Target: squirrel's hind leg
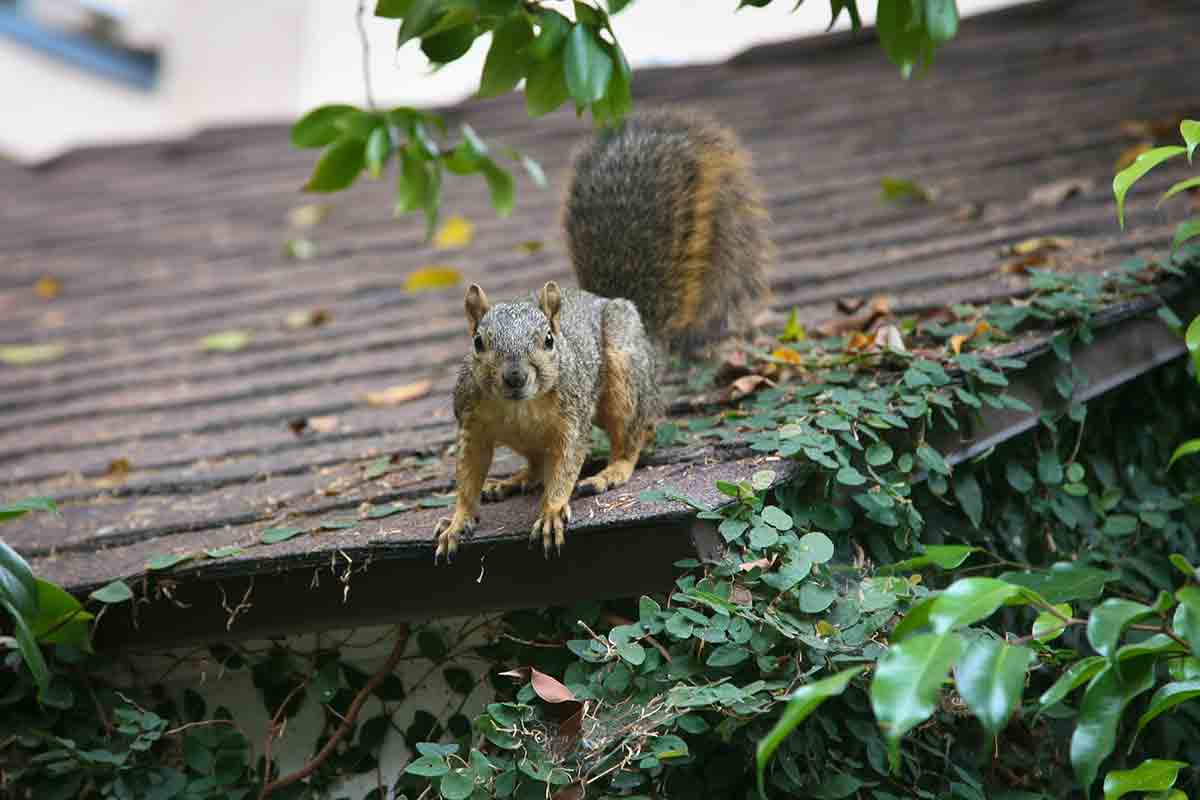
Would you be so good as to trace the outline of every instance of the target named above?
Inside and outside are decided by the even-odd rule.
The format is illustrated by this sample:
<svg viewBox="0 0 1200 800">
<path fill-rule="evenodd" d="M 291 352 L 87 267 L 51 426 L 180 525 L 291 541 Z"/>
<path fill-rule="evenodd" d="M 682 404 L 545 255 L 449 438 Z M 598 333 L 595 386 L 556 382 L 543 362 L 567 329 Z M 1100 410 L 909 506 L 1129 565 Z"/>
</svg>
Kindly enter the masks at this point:
<svg viewBox="0 0 1200 800">
<path fill-rule="evenodd" d="M 599 494 L 621 486 L 629 480 L 637 464 L 642 448 L 652 435 L 654 421 L 661 410 L 655 374 L 654 355 L 646 339 L 636 310 L 628 301 L 616 300 L 609 303 L 604 314 L 604 341 L 602 346 L 603 380 L 596 412 L 596 422 L 608 434 L 611 445 L 609 463 L 599 474 L 578 483 L 576 491 L 581 495 Z"/>
<path fill-rule="evenodd" d="M 513 495 L 527 493 L 541 484 L 541 464 L 536 465 L 531 462 L 508 478 L 502 479 L 488 479 L 483 487 L 482 494 L 484 500 L 490 502 L 497 502 Z"/>
</svg>

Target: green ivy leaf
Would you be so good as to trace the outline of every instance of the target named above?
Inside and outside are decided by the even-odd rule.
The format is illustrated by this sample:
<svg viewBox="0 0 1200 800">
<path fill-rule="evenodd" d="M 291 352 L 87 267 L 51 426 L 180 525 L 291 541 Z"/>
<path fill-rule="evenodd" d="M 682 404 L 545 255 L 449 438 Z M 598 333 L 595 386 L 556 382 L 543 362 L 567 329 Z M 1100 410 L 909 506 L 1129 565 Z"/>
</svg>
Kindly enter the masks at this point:
<svg viewBox="0 0 1200 800">
<path fill-rule="evenodd" d="M 29 670 L 38 688 L 39 696 L 43 696 L 50 684 L 50 673 L 43 655 L 37 642 L 29 628 L 25 617 L 12 604 L 8 599 L 0 596 L 0 606 L 12 617 L 14 628 L 14 636 L 17 642 L 19 654 Z"/>
<path fill-rule="evenodd" d="M 833 602 L 836 596 L 835 592 L 830 589 L 822 587 L 810 582 L 804 584 L 801 588 L 798 601 L 802 612 L 812 614 L 819 613 L 827 609 Z"/>
<path fill-rule="evenodd" d="M 764 777 L 766 765 L 785 738 L 828 698 L 842 694 L 851 681 L 863 671 L 866 667 L 858 666 L 801 687 L 790 695 L 788 704 L 774 727 L 757 743 L 756 754 L 757 777 L 760 794 L 765 797 Z"/>
<path fill-rule="evenodd" d="M 1050 688 L 1039 697 L 1039 703 L 1044 709 L 1060 702 L 1079 686 L 1088 681 L 1105 667 L 1107 660 L 1099 656 L 1090 656 L 1078 660 L 1068 668 Z"/>
<path fill-rule="evenodd" d="M 366 142 L 365 157 L 366 166 L 369 173 L 373 178 L 381 177 L 384 166 L 392 154 L 392 144 L 389 131 L 385 125 L 380 125 L 371 132 Z"/>
<path fill-rule="evenodd" d="M 915 636 L 890 647 L 878 661 L 869 691 L 872 709 L 891 748 L 894 763 L 897 756 L 899 741 L 907 732 L 930 717 L 936 707 L 942 685 L 951 667 L 962 652 L 963 643 L 960 637 L 952 633 L 931 633 Z"/>
<path fill-rule="evenodd" d="M 156 571 L 166 570 L 193 558 L 195 554 L 187 553 L 182 554 L 166 554 L 152 557 L 146 564 L 147 570 Z"/>
<path fill-rule="evenodd" d="M 1033 476 L 1022 466 L 1014 460 L 1009 460 L 1006 465 L 1006 478 L 1010 486 L 1019 493 L 1028 493 L 1033 487 L 1035 482 Z"/>
<path fill-rule="evenodd" d="M 342 190 L 350 186 L 363 169 L 365 162 L 365 144 L 362 139 L 346 136 L 335 140 L 321 155 L 308 182 L 304 186 L 304 191 L 319 192 L 330 192 Z"/>
<path fill-rule="evenodd" d="M 1177 146 L 1155 148 L 1143 153 L 1127 168 L 1117 173 L 1113 181 L 1113 190 L 1116 201 L 1119 224 L 1124 229 L 1124 209 L 1126 194 L 1138 180 L 1155 167 L 1169 159 L 1187 152 L 1186 148 Z"/>
<path fill-rule="evenodd" d="M 811 532 L 800 538 L 799 543 L 800 550 L 804 553 L 805 559 L 813 563 L 821 564 L 829 561 L 833 557 L 835 550 L 833 542 L 826 534 L 819 532 Z"/>
<path fill-rule="evenodd" d="M 486 158 L 481 161 L 480 168 L 488 184 L 493 206 L 500 217 L 507 217 L 512 211 L 515 205 L 515 182 L 511 175 L 505 170 L 500 167 L 490 158 Z"/>
<path fill-rule="evenodd" d="M 706 664 L 713 667 L 726 667 L 735 666 L 744 662 L 750 657 L 750 652 L 744 647 L 731 644 L 722 644 L 714 649 L 707 659 Z"/>
<path fill-rule="evenodd" d="M 628 663 L 634 666 L 640 666 L 645 660 L 645 649 L 639 644 L 635 642 L 630 642 L 616 647 L 616 651 L 619 657 Z"/>
<path fill-rule="evenodd" d="M 408 764 L 403 772 L 429 778 L 444 776 L 449 773 L 449 767 L 444 756 L 435 756 L 423 755 Z"/>
<path fill-rule="evenodd" d="M 1028 648 L 1009 645 L 997 640 L 980 638 L 968 647 L 955 668 L 955 680 L 959 693 L 970 709 L 993 736 L 998 736 L 1020 701 L 1026 674 L 1035 656 Z"/>
<path fill-rule="evenodd" d="M 885 465 L 891 461 L 893 457 L 893 450 L 885 442 L 876 442 L 867 449 L 866 458 L 868 463 L 873 466 L 881 466 Z"/>
<path fill-rule="evenodd" d="M 133 593 L 128 584 L 121 580 L 114 580 L 103 587 L 92 592 L 89 596 L 99 602 L 107 604 L 114 604 L 124 602 L 133 598 Z"/>
<path fill-rule="evenodd" d="M 582 23 L 576 23 L 568 35 L 565 51 L 565 81 L 569 94 L 579 107 L 585 107 L 601 99 L 604 95 L 612 75 L 613 61 L 602 47 L 597 37 L 589 27 Z"/>
<path fill-rule="evenodd" d="M 260 541 L 265 544 L 272 544 L 285 541 L 305 532 L 303 528 L 289 527 L 272 527 L 263 531 L 260 537 Z"/>
<path fill-rule="evenodd" d="M 1111 660 L 1115 657 L 1118 641 L 1127 626 L 1152 614 L 1154 609 L 1143 604 L 1122 599 L 1110 598 L 1092 610 L 1089 616 L 1087 626 L 1087 638 L 1098 654 Z"/>
<path fill-rule="evenodd" d="M 761 516 L 764 522 L 774 528 L 781 531 L 786 531 L 792 529 L 794 522 L 791 516 L 777 506 L 769 505 L 763 508 Z"/>
<path fill-rule="evenodd" d="M 439 784 L 439 790 L 444 800 L 466 800 L 474 791 L 475 778 L 474 771 L 468 768 L 460 768 L 443 775 Z"/>
<path fill-rule="evenodd" d="M 923 465 L 930 471 L 948 477 L 951 473 L 950 467 L 939 453 L 927 444 L 921 444 L 916 451 L 916 455 Z"/>
<path fill-rule="evenodd" d="M 1117 726 L 1125 709 L 1137 696 L 1154 686 L 1156 657 L 1148 656 L 1106 665 L 1091 681 L 1086 690 L 1080 707 L 1077 725 L 1070 742 L 1070 757 L 1078 782 L 1087 794 L 1095 781 L 1101 762 L 1111 754 L 1115 746 Z"/>
</svg>

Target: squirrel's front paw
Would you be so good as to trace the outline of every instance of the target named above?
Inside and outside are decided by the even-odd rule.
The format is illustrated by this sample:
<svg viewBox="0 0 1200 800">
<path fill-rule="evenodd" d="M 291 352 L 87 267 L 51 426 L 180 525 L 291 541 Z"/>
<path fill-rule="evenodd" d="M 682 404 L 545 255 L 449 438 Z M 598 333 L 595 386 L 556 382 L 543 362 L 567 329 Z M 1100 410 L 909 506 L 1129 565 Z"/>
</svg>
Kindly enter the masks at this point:
<svg viewBox="0 0 1200 800">
<path fill-rule="evenodd" d="M 440 559 L 444 554 L 447 563 L 451 562 L 458 548 L 459 535 L 468 535 L 472 533 L 478 521 L 457 513 L 451 518 L 440 518 L 435 528 L 437 543 L 435 553 L 435 565 Z"/>
<path fill-rule="evenodd" d="M 545 558 L 550 556 L 552 544 L 560 555 L 565 541 L 565 530 L 571 519 L 571 509 L 567 502 L 556 508 L 545 508 L 532 527 L 530 537 L 531 544 L 540 537 L 543 547 Z"/>
</svg>

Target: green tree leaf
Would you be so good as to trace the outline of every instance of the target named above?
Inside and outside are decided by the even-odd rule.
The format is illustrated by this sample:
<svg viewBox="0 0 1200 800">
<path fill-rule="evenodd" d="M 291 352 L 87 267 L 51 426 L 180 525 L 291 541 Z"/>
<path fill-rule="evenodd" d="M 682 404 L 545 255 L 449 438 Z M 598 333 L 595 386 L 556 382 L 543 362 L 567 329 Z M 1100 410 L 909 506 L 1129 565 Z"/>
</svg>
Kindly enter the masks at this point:
<svg viewBox="0 0 1200 800">
<path fill-rule="evenodd" d="M 943 43 L 953 39 L 957 32 L 959 20 L 956 4 L 956 0 L 922 0 L 924 7 L 924 18 L 929 37 L 936 43 Z"/>
<path fill-rule="evenodd" d="M 1182 192 L 1192 189 L 1200 189 L 1200 176 L 1195 177 L 1179 181 L 1174 184 L 1165 191 L 1158 201 L 1158 206 L 1170 198 Z"/>
<path fill-rule="evenodd" d="M 1189 586 L 1179 590 L 1176 594 L 1179 604 L 1176 609 L 1172 625 L 1176 632 L 1186 640 L 1194 655 L 1200 657 L 1200 588 Z"/>
<path fill-rule="evenodd" d="M 39 642 L 47 644 L 69 644 L 86 651 L 91 650 L 88 622 L 95 616 L 84 610 L 77 599 L 57 585 L 41 579 L 37 579 L 38 601 L 38 614 L 29 620 L 30 630 Z"/>
<path fill-rule="evenodd" d="M 1200 121 L 1192 120 L 1183 120 L 1180 125 L 1180 131 L 1187 148 L 1187 156 L 1190 164 L 1195 150 L 1200 143 Z"/>
<path fill-rule="evenodd" d="M 533 40 L 533 30 L 528 18 L 522 13 L 517 13 L 508 18 L 493 34 L 491 44 L 483 68 L 478 96 L 483 97 L 493 97 L 512 91 L 526 74 L 525 49 Z"/>
<path fill-rule="evenodd" d="M 852 679 L 861 673 L 866 667 L 858 666 L 801 687 L 789 696 L 789 701 L 780 718 L 769 732 L 758 742 L 756 752 L 757 777 L 760 794 L 765 797 L 764 777 L 766 765 L 785 738 L 819 706 L 828 698 L 842 694 Z"/>
<path fill-rule="evenodd" d="M 1112 752 L 1115 745 L 1117 728 L 1123 711 L 1137 696 L 1153 687 L 1156 661 L 1153 655 L 1121 662 L 1108 664 L 1089 683 L 1080 706 L 1077 724 L 1070 743 L 1070 758 L 1079 784 L 1087 794 L 1095 781 L 1100 765 Z"/>
<path fill-rule="evenodd" d="M 545 61 L 538 62 L 531 66 L 528 72 L 525 89 L 527 112 L 534 117 L 542 116 L 558 108 L 569 96 L 565 75 L 563 56 L 561 51 Z"/>
<path fill-rule="evenodd" d="M 900 739 L 912 728 L 928 719 L 936 707 L 942 685 L 950 669 L 962 651 L 963 644 L 960 637 L 951 633 L 930 633 L 915 636 L 890 647 L 878 661 L 869 692 L 874 713 L 895 757 Z"/>
<path fill-rule="evenodd" d="M 421 43 L 421 49 L 432 64 L 441 65 L 455 61 L 465 54 L 472 46 L 479 33 L 479 27 L 473 22 L 463 24 L 458 24 L 431 35 L 427 33 Z"/>
<path fill-rule="evenodd" d="M 1192 358 L 1193 364 L 1200 374 L 1200 315 L 1196 316 L 1189 325 L 1185 333 L 1185 343 Z"/>
<path fill-rule="evenodd" d="M 372 177 L 377 178 L 381 176 L 383 169 L 392 153 L 392 145 L 390 135 L 386 125 L 380 125 L 373 130 L 366 141 L 365 158 L 367 170 Z"/>
<path fill-rule="evenodd" d="M 1044 708 L 1052 706 L 1060 702 L 1073 691 L 1105 668 L 1107 660 L 1099 656 L 1090 656 L 1081 659 L 1072 664 L 1049 689 L 1040 696 L 1039 703 Z"/>
<path fill-rule="evenodd" d="M 1059 615 L 1065 617 L 1070 617 L 1073 612 L 1071 605 L 1063 603 L 1054 605 L 1058 615 L 1048 612 L 1043 612 L 1038 615 L 1032 626 L 1032 634 L 1037 641 L 1046 643 L 1060 637 L 1065 630 L 1065 624 Z"/>
<path fill-rule="evenodd" d="M 0 523 L 9 520 L 22 516 L 31 511 L 42 511 L 54 513 L 58 513 L 57 506 L 51 498 L 43 497 L 34 497 L 0 505 Z M 0 569 L 3 569 L 3 557 L 0 555 Z M 1 540 L 0 545 L 4 545 Z"/>
<path fill-rule="evenodd" d="M 1020 701 L 1026 674 L 1035 654 L 1026 647 L 1013 646 L 997 640 L 982 638 L 969 645 L 955 667 L 955 680 L 959 693 L 970 709 L 980 720 L 988 731 L 995 737 L 1002 730 Z"/>
<path fill-rule="evenodd" d="M 541 9 L 537 16 L 538 34 L 536 38 L 528 48 L 528 52 L 531 58 L 536 61 L 546 61 L 559 52 L 571 28 L 571 21 L 559 12 L 549 9 Z"/>
<path fill-rule="evenodd" d="M 1048 602 L 1053 604 L 1081 600 L 1091 600 L 1099 597 L 1106 583 L 1116 580 L 1118 576 L 1114 573 L 1090 567 L 1079 566 L 1071 562 L 1059 562 L 1047 569 L 1023 572 L 1007 572 L 998 576 L 1000 580 L 1028 588 L 1038 593 Z"/>
<path fill-rule="evenodd" d="M 1177 226 L 1171 248 L 1173 252 L 1186 242 L 1196 237 L 1200 236 L 1200 216 L 1182 222 Z"/>
<path fill-rule="evenodd" d="M 1133 739 L 1130 743 L 1131 752 L 1136 739 L 1146 725 L 1162 714 L 1189 700 L 1200 697 L 1200 680 L 1189 680 L 1169 683 L 1158 689 L 1152 697 L 1146 710 L 1139 719 Z"/>
<path fill-rule="evenodd" d="M 1180 769 L 1188 766 L 1187 762 L 1153 759 L 1148 759 L 1133 769 L 1108 772 L 1103 783 L 1104 800 L 1115 800 L 1132 792 L 1153 792 L 1164 791 L 1174 786 Z"/>
<path fill-rule="evenodd" d="M 309 112 L 293 125 L 291 131 L 291 140 L 294 146 L 306 148 L 324 147 L 337 139 L 342 131 L 337 122 L 344 116 L 357 110 L 352 106 L 341 104 L 320 106 Z"/>
<path fill-rule="evenodd" d="M 304 529 L 293 527 L 272 527 L 263 531 L 260 537 L 260 541 L 265 544 L 271 544 L 285 541 L 298 535 L 304 533 Z"/>
<path fill-rule="evenodd" d="M 1089 616 L 1087 626 L 1087 638 L 1094 649 L 1102 656 L 1111 660 L 1115 657 L 1118 642 L 1126 627 L 1131 624 L 1152 614 L 1153 610 L 1149 606 L 1124 599 L 1110 598 L 1092 610 Z"/>
<path fill-rule="evenodd" d="M 510 173 L 500 167 L 491 158 L 484 158 L 481 163 L 481 169 L 488 184 L 493 206 L 500 217 L 507 217 L 513 210 L 515 203 L 515 183 Z"/>
<path fill-rule="evenodd" d="M 326 149 L 318 160 L 304 190 L 314 192 L 332 192 L 347 188 L 353 183 L 363 169 L 365 161 L 365 142 L 361 139 L 345 136 L 338 139 Z"/>
<path fill-rule="evenodd" d="M 439 0 L 411 0 L 403 16 L 403 20 L 398 32 L 397 47 L 401 47 L 410 40 L 419 37 L 432 28 L 437 18 L 439 7 Z"/>
<path fill-rule="evenodd" d="M 1169 159 L 1187 152 L 1184 147 L 1173 146 L 1155 148 L 1143 153 L 1128 167 L 1117 173 L 1113 181 L 1113 190 L 1116 201 L 1118 217 L 1120 226 L 1124 228 L 1124 209 L 1126 194 L 1138 180 L 1155 167 Z"/>
<path fill-rule="evenodd" d="M 27 618 L 33 618 L 38 613 L 38 592 L 35 578 L 26 561 L 4 542 L 0 539 L 0 601 L 5 601 L 18 613 Z M 24 514 L 25 510 L 15 511 L 13 506 L 8 506 L 2 509 L 11 512 L 7 519 Z"/>
<path fill-rule="evenodd" d="M 990 616 L 1009 600 L 1020 595 L 1020 587 L 1001 580 L 990 578 L 967 578 L 958 580 L 937 596 L 929 612 L 929 622 L 935 633 L 942 633 L 973 624 Z"/>
<path fill-rule="evenodd" d="M 612 75 L 613 61 L 601 46 L 598 38 L 591 28 L 584 24 L 576 23 L 568 35 L 565 51 L 565 80 L 569 94 L 579 107 L 585 107 L 601 99 L 604 95 Z"/>
<path fill-rule="evenodd" d="M 11 603 L 8 599 L 0 596 L 0 607 L 7 611 L 13 621 L 15 638 L 17 642 L 19 654 L 29 670 L 39 690 L 39 696 L 43 696 L 50 683 L 50 673 L 41 650 L 28 625 L 25 618 Z"/>
<path fill-rule="evenodd" d="M 955 496 L 974 528 L 978 529 L 982 523 L 983 513 L 983 494 L 980 486 L 974 475 L 965 471 L 960 471 L 955 477 L 953 484 Z"/>
</svg>

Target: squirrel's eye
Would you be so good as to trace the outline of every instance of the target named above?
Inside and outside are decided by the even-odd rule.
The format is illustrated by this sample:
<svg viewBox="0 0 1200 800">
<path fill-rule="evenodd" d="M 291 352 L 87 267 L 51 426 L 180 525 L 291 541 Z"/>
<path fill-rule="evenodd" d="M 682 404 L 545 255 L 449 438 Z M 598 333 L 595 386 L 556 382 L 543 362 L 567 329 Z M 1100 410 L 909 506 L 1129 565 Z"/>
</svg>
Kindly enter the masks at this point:
<svg viewBox="0 0 1200 800">
<path fill-rule="evenodd" d="M 552 349 L 554 345 L 554 338 L 552 334 L 548 333 L 544 342 L 545 349 Z"/>
<path fill-rule="evenodd" d="M 478 353 L 482 353 L 484 350 L 484 342 L 482 336 L 479 334 L 475 334 L 473 342 L 475 351 Z"/>
</svg>

